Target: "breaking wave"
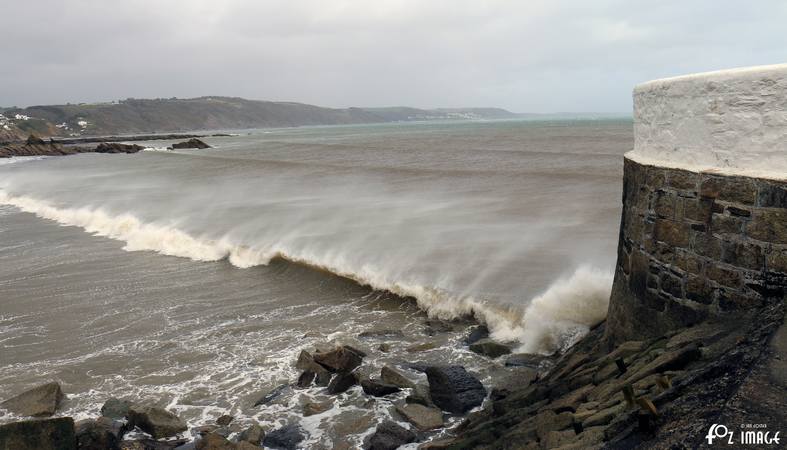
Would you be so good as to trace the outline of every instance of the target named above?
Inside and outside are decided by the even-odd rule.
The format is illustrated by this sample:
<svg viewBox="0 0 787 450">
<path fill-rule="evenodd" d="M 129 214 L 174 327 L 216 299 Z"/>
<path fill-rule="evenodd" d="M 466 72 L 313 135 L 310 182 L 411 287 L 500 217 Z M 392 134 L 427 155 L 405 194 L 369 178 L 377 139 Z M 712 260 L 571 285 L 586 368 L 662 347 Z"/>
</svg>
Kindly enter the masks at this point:
<svg viewBox="0 0 787 450">
<path fill-rule="evenodd" d="M 489 326 L 494 338 L 504 341 L 517 341 L 521 343 L 519 351 L 531 353 L 551 353 L 567 348 L 605 318 L 612 281 L 612 273 L 588 266 L 580 266 L 572 275 L 558 279 L 542 294 L 532 299 L 524 309 L 493 304 L 470 295 L 455 294 L 442 289 L 390 279 L 384 272 L 368 264 L 354 267 L 338 255 L 316 255 L 304 250 L 291 249 L 275 243 L 262 247 L 249 247 L 226 238 L 214 239 L 192 235 L 173 226 L 144 222 L 131 214 L 112 215 L 99 208 L 59 208 L 47 202 L 26 196 L 14 196 L 0 189 L 0 204 L 11 205 L 21 210 L 63 225 L 79 227 L 92 234 L 124 242 L 126 251 L 152 251 L 165 255 L 187 258 L 198 261 L 212 261 L 227 260 L 236 267 L 243 268 L 269 264 L 272 259 L 279 258 L 325 270 L 378 290 L 385 290 L 403 297 L 412 297 L 423 310 L 433 317 L 448 319 L 471 315 Z"/>
</svg>

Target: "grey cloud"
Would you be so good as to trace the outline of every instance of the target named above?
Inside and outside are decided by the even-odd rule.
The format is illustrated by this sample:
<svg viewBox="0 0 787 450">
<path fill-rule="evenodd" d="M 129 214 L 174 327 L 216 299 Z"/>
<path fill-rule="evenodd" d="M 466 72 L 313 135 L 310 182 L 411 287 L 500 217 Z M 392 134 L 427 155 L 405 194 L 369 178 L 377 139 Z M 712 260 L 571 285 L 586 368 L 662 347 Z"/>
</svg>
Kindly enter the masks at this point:
<svg viewBox="0 0 787 450">
<path fill-rule="evenodd" d="M 528 1 L 402 0 L 220 1 L 190 0 L 154 1 L 0 1 L 3 46 L 0 50 L 0 106 L 107 100 L 129 97 L 232 95 L 258 99 L 299 101 L 327 106 L 500 106 L 516 111 L 630 111 L 630 91 L 634 84 L 650 79 L 691 72 L 785 61 L 787 6 L 783 1 L 736 2 L 730 1 Z"/>
</svg>

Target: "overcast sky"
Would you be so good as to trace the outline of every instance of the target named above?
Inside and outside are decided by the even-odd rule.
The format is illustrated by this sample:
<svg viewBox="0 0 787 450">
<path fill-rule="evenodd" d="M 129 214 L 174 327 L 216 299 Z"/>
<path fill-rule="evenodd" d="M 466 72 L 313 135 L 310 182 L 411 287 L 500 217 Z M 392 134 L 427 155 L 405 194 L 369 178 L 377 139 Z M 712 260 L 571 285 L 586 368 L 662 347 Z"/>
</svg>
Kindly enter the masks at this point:
<svg viewBox="0 0 787 450">
<path fill-rule="evenodd" d="M 125 98 L 224 95 L 255 99 L 295 101 L 335 107 L 403 105 L 421 107 L 498 106 L 518 112 L 596 111 L 603 112 L 630 112 L 632 86 L 650 79 L 701 71 L 787 61 L 787 1 L 657 0 L 642 1 L 584 0 L 312 0 L 182 0 L 86 1 L 64 0 L 0 0 L 0 106 L 102 101 Z"/>
</svg>

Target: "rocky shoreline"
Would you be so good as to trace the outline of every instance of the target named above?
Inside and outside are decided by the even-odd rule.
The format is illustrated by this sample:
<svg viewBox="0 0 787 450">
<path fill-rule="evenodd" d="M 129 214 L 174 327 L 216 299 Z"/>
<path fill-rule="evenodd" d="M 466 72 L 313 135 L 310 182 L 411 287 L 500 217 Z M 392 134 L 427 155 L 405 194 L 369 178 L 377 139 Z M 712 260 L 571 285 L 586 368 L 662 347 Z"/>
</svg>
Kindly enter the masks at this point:
<svg viewBox="0 0 787 450">
<path fill-rule="evenodd" d="M 319 387 L 327 401 L 311 401 L 301 405 L 304 418 L 327 411 L 335 405 L 331 399 L 351 389 L 360 389 L 370 402 L 389 402 L 396 420 L 382 420 L 364 440 L 364 449 L 394 449 L 406 444 L 417 445 L 419 449 L 473 449 L 700 448 L 710 424 L 758 419 L 776 431 L 787 426 L 785 402 L 787 350 L 784 303 L 777 300 L 754 312 L 723 321 L 707 321 L 653 338 L 610 346 L 604 336 L 606 323 L 602 323 L 565 353 L 556 357 L 510 353 L 509 346 L 489 340 L 485 326 L 470 327 L 463 344 L 469 349 L 503 363 L 512 376 L 485 387 L 473 373 L 460 366 L 435 366 L 416 361 L 384 366 L 373 375 L 363 363 L 368 351 L 348 345 L 302 352 L 292 364 L 301 372 L 297 379 L 261 394 L 254 407 L 265 408 L 293 391 Z M 274 428 L 246 422 L 242 425 L 226 414 L 209 423 L 190 428 L 177 415 L 157 405 L 110 398 L 101 409 L 101 417 L 77 421 L 67 417 L 46 418 L 55 414 L 64 396 L 58 383 L 48 383 L 3 402 L 0 407 L 35 419 L 0 425 L 0 449 L 115 449 L 130 450 L 299 448 L 308 435 L 296 422 Z M 363 339 L 396 338 L 397 330 L 369 330 L 358 336 Z M 440 321 L 427 321 L 439 332 Z M 385 342 L 373 351 L 386 352 Z"/>
<path fill-rule="evenodd" d="M 0 158 L 8 158 L 16 156 L 63 156 L 84 153 L 136 153 L 146 148 L 136 144 L 125 144 L 116 141 L 137 141 L 150 140 L 144 138 L 165 139 L 167 136 L 141 136 L 125 138 L 88 138 L 68 140 L 52 140 L 46 141 L 34 135 L 30 135 L 23 143 L 13 143 L 0 147 Z M 192 137 L 186 141 L 173 144 L 169 149 L 200 149 L 211 148 L 209 145 L 198 139 Z M 63 144 L 84 143 L 90 143 L 91 141 L 100 143 L 93 147 L 88 146 L 68 145 Z M 172 135 L 170 136 L 187 137 L 193 135 Z"/>
</svg>

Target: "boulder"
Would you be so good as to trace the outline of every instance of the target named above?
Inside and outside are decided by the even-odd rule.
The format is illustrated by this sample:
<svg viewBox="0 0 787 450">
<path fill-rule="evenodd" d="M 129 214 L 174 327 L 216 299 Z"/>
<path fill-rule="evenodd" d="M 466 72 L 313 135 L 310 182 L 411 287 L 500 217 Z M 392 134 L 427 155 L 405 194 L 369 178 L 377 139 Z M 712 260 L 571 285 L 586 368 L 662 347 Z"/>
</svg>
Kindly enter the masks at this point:
<svg viewBox="0 0 787 450">
<path fill-rule="evenodd" d="M 411 394 L 406 397 L 405 401 L 408 403 L 420 404 L 426 406 L 432 407 L 435 406 L 430 397 L 428 385 L 419 384 L 412 390 Z"/>
<path fill-rule="evenodd" d="M 376 329 L 374 330 L 368 330 L 361 333 L 357 336 L 361 338 L 384 337 L 390 337 L 403 338 L 404 336 L 402 331 L 398 329 Z"/>
<path fill-rule="evenodd" d="M 214 433 L 209 433 L 202 438 L 195 442 L 195 450 L 235 450 L 236 446 L 224 437 Z"/>
<path fill-rule="evenodd" d="M 100 144 L 93 150 L 97 153 L 136 153 L 144 149 L 145 147 L 139 145 L 133 144 L 125 144 L 114 142 L 109 143 L 105 142 Z"/>
<path fill-rule="evenodd" d="M 487 325 L 478 325 L 480 326 L 473 327 L 468 335 L 465 339 L 465 344 L 470 345 L 476 342 L 489 336 L 489 331 Z"/>
<path fill-rule="evenodd" d="M 526 367 L 537 370 L 549 363 L 549 357 L 535 354 L 518 353 L 510 355 L 505 361 L 505 366 L 510 367 Z"/>
<path fill-rule="evenodd" d="M 128 410 L 132 404 L 130 401 L 120 399 L 112 397 L 105 402 L 100 411 L 102 416 L 107 417 L 113 419 L 122 419 L 126 417 Z"/>
<path fill-rule="evenodd" d="M 221 415 L 216 421 L 217 424 L 221 426 L 226 426 L 230 424 L 234 419 L 234 417 L 230 415 Z"/>
<path fill-rule="evenodd" d="M 363 356 L 345 346 L 340 346 L 331 351 L 320 353 L 315 353 L 313 356 L 314 361 L 328 370 L 332 372 L 349 372 L 361 365 Z"/>
<path fill-rule="evenodd" d="M 75 432 L 79 450 L 114 450 L 118 449 L 118 444 L 121 437 L 113 428 L 111 419 L 103 418 L 103 421 L 89 419 L 80 421 L 75 424 Z"/>
<path fill-rule="evenodd" d="M 438 319 L 427 319 L 425 322 L 424 334 L 429 336 L 433 336 L 439 333 L 444 333 L 451 332 L 455 331 L 455 327 L 452 323 Z"/>
<path fill-rule="evenodd" d="M 391 384 L 385 383 L 379 380 L 367 379 L 361 381 L 361 385 L 363 390 L 367 395 L 371 395 L 376 397 L 380 397 L 396 393 L 400 391 L 400 388 L 396 386 Z"/>
<path fill-rule="evenodd" d="M 426 342 L 424 343 L 416 344 L 409 346 L 405 349 L 408 353 L 414 353 L 431 350 L 437 348 L 438 344 L 434 342 Z"/>
<path fill-rule="evenodd" d="M 507 346 L 487 338 L 476 341 L 469 345 L 469 349 L 475 353 L 487 356 L 491 358 L 496 358 L 511 353 L 511 349 Z"/>
<path fill-rule="evenodd" d="M 159 440 L 144 438 L 146 439 L 132 440 L 125 440 L 120 442 L 119 446 L 120 450 L 195 450 L 195 445 L 187 440 L 183 439 L 164 441 L 157 441 Z"/>
<path fill-rule="evenodd" d="M 396 386 L 400 388 L 414 388 L 415 384 L 404 376 L 404 375 L 392 368 L 388 366 L 383 366 L 381 370 L 381 380 L 385 383 Z"/>
<path fill-rule="evenodd" d="M 322 402 L 308 402 L 304 404 L 303 409 L 303 415 L 306 417 L 322 413 L 329 410 L 333 405 L 333 401 L 326 401 Z"/>
<path fill-rule="evenodd" d="M 241 432 L 238 437 L 238 441 L 243 442 L 247 442 L 257 446 L 261 445 L 262 441 L 265 436 L 265 432 L 259 424 L 254 423 L 250 426 Z"/>
<path fill-rule="evenodd" d="M 378 425 L 374 433 L 365 441 L 364 446 L 365 450 L 394 450 L 406 444 L 415 442 L 417 436 L 411 431 L 406 429 L 392 421 L 388 420 Z"/>
<path fill-rule="evenodd" d="M 304 440 L 306 436 L 300 426 L 296 425 L 286 425 L 269 433 L 264 437 L 263 442 L 264 447 L 268 447 L 276 449 L 293 450 L 299 447 L 299 443 Z"/>
<path fill-rule="evenodd" d="M 174 149 L 202 149 L 211 148 L 211 146 L 200 140 L 195 138 L 188 139 L 189 140 L 173 144 L 172 147 Z"/>
<path fill-rule="evenodd" d="M 267 404 L 278 398 L 288 390 L 290 386 L 286 384 L 282 384 L 271 390 L 265 394 L 260 397 L 252 406 L 255 407 Z"/>
<path fill-rule="evenodd" d="M 333 377 L 327 387 L 327 393 L 334 395 L 342 393 L 346 391 L 351 387 L 357 384 L 358 380 L 355 374 L 347 372 L 340 372 Z"/>
<path fill-rule="evenodd" d="M 260 446 L 254 445 L 248 442 L 242 441 L 237 443 L 236 442 L 235 450 L 260 450 L 261 448 Z M 178 450 L 180 449 L 175 449 Z"/>
<path fill-rule="evenodd" d="M 28 137 L 26 141 L 26 144 L 31 145 L 44 145 L 47 143 L 42 138 L 33 133 L 31 133 Z"/>
<path fill-rule="evenodd" d="M 454 413 L 461 414 L 481 404 L 486 396 L 486 389 L 476 377 L 469 373 L 461 366 L 431 366 L 426 369 L 429 386 L 430 398 L 435 405 L 446 411 Z"/>
<path fill-rule="evenodd" d="M 50 382 L 24 392 L 12 398 L 0 403 L 0 407 L 22 416 L 45 417 L 50 416 L 55 413 L 61 402 L 64 397 L 59 383 L 55 382 Z"/>
<path fill-rule="evenodd" d="M 378 350 L 385 353 L 389 352 L 391 349 L 391 348 L 390 344 L 386 343 L 382 343 L 378 345 Z"/>
<path fill-rule="evenodd" d="M 422 431 L 430 430 L 443 427 L 444 424 L 442 411 L 436 408 L 432 408 L 419 404 L 403 404 L 396 407 L 396 411 L 417 428 Z"/>
<path fill-rule="evenodd" d="M 157 439 L 174 436 L 188 429 L 187 425 L 176 415 L 162 408 L 151 406 L 132 405 L 128 411 L 128 418 L 129 426 L 133 427 L 135 426 Z"/>
<path fill-rule="evenodd" d="M 0 449 L 7 450 L 77 450 L 77 443 L 73 419 L 68 417 L 40 420 L 31 420 L 8 423 L 0 426 Z"/>
</svg>

